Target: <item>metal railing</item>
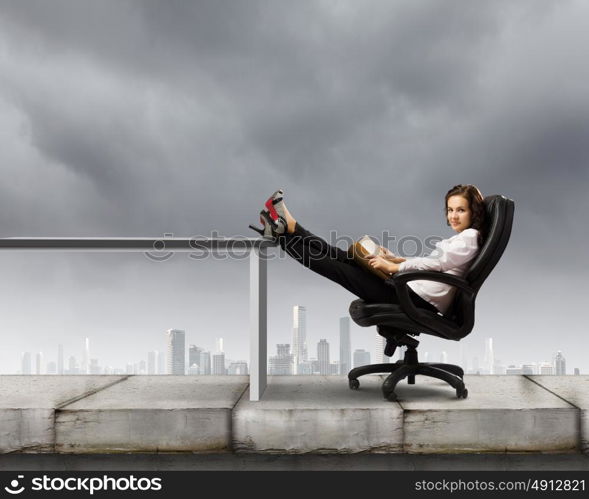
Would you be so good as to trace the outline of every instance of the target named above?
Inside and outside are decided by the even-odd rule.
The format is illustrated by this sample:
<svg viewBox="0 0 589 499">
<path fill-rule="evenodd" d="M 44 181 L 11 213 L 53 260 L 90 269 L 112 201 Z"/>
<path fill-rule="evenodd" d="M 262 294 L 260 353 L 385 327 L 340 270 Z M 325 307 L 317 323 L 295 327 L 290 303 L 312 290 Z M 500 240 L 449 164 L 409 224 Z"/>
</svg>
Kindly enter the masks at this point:
<svg viewBox="0 0 589 499">
<path fill-rule="evenodd" d="M 90 237 L 84 238 L 20 237 L 18 238 L 0 238 L 0 250 L 70 251 L 121 252 L 142 252 L 154 257 L 179 252 L 210 251 L 249 251 L 250 273 L 249 303 L 250 307 L 250 400 L 259 401 L 267 385 L 267 269 L 266 248 L 276 246 L 274 242 L 257 238 L 242 238 L 238 239 L 228 238 L 127 238 Z"/>
</svg>

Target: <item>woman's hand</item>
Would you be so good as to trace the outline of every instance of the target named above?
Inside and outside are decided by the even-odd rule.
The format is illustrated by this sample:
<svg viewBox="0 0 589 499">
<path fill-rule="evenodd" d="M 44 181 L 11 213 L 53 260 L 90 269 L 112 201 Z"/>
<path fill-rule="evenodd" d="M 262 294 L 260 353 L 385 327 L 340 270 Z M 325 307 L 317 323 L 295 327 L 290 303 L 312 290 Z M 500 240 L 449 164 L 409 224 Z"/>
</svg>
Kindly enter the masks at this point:
<svg viewBox="0 0 589 499">
<path fill-rule="evenodd" d="M 405 260 L 404 258 L 400 257 L 397 256 L 393 253 L 387 248 L 386 248 L 382 246 L 380 247 L 379 248 L 379 256 L 387 260 L 398 264 L 404 262 Z"/>
<path fill-rule="evenodd" d="M 369 255 L 367 257 L 369 265 L 373 268 L 380 270 L 388 274 L 393 274 L 399 270 L 399 264 L 391 261 L 381 256 Z"/>
<path fill-rule="evenodd" d="M 383 246 L 379 246 L 378 256 L 380 256 L 384 258 L 393 257 L 395 257 L 394 253 L 393 253 L 387 248 Z"/>
</svg>

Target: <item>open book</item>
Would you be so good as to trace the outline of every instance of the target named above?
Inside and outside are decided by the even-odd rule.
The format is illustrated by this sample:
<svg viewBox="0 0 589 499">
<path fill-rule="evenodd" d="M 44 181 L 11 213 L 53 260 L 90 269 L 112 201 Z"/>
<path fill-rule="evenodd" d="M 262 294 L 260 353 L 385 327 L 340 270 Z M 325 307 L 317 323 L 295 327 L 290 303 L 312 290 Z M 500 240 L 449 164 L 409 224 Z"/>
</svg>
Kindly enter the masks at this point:
<svg viewBox="0 0 589 499">
<path fill-rule="evenodd" d="M 366 235 L 359 240 L 351 245 L 348 249 L 348 253 L 361 267 L 383 279 L 388 279 L 392 276 L 381 270 L 371 267 L 366 256 L 373 255 L 377 255 L 381 253 L 381 249 L 371 237 Z"/>
</svg>

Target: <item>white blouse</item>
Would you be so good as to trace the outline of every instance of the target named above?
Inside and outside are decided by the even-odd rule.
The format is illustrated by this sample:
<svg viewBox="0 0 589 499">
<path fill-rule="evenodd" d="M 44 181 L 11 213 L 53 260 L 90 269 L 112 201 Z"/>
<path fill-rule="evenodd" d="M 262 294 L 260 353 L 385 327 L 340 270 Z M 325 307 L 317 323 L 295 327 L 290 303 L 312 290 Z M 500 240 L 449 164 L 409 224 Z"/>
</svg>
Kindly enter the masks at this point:
<svg viewBox="0 0 589 499">
<path fill-rule="evenodd" d="M 469 267 L 470 262 L 477 256 L 479 250 L 478 239 L 479 232 L 473 228 L 468 228 L 448 239 L 437 242 L 434 250 L 426 257 L 409 258 L 400 264 L 399 271 L 416 270 L 429 270 L 447 273 L 461 277 Z M 416 280 L 408 283 L 409 287 L 422 298 L 436 307 L 441 313 L 445 313 L 451 304 L 455 293 L 456 288 L 447 284 L 424 280 Z"/>
</svg>

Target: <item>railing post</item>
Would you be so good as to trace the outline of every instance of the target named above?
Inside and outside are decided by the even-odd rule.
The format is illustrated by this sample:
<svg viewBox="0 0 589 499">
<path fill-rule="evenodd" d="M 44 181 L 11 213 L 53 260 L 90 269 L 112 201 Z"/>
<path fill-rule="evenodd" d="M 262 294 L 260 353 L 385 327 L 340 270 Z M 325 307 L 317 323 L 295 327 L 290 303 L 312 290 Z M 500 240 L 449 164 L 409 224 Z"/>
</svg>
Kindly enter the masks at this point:
<svg viewBox="0 0 589 499">
<path fill-rule="evenodd" d="M 259 401 L 266 387 L 267 381 L 267 264 L 265 248 L 254 246 L 250 252 L 250 400 Z"/>
</svg>

